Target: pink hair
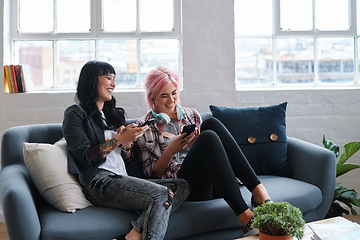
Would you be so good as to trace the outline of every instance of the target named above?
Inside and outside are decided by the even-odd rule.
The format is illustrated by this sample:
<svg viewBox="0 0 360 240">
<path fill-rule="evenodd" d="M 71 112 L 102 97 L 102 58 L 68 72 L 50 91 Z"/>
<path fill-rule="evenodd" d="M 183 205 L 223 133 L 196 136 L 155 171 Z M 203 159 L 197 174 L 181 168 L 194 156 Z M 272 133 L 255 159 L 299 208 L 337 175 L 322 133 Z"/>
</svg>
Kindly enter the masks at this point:
<svg viewBox="0 0 360 240">
<path fill-rule="evenodd" d="M 168 67 L 162 66 L 157 66 L 156 68 L 152 70 L 146 75 L 145 82 L 146 95 L 146 99 L 148 103 L 149 109 L 153 109 L 155 107 L 155 103 L 154 99 L 155 99 L 161 95 L 161 94 L 168 85 L 172 83 L 174 84 L 177 89 L 180 81 L 179 76 L 170 69 Z"/>
</svg>

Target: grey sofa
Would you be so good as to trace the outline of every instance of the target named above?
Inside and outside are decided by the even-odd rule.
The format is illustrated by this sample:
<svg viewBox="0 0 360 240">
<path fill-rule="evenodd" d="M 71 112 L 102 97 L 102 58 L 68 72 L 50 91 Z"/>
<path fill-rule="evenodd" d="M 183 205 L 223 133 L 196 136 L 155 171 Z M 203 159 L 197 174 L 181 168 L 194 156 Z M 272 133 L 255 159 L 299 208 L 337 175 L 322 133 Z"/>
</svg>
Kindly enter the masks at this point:
<svg viewBox="0 0 360 240">
<path fill-rule="evenodd" d="M 2 170 L 0 174 L 0 194 L 7 230 L 11 240 L 33 240 L 37 239 L 50 240 L 85 239 L 108 240 L 128 232 L 131 227 L 129 222 L 137 217 L 137 212 L 106 208 L 92 207 L 79 210 L 74 213 L 63 213 L 50 206 L 39 194 L 33 184 L 23 160 L 23 142 L 54 143 L 62 137 L 61 124 L 40 124 L 15 127 L 7 130 L 3 133 L 2 140 L 1 156 Z M 335 157 L 331 152 L 319 146 L 293 138 L 288 137 L 288 160 L 295 174 L 290 178 L 275 176 L 260 176 L 263 183 L 267 188 L 273 200 L 278 201 L 287 201 L 300 208 L 304 215 L 304 219 L 308 222 L 324 218 L 332 201 L 335 183 Z M 234 239 L 242 236 L 242 228 L 235 215 L 222 198 L 200 202 L 185 202 L 171 217 L 167 233 L 165 239 L 204 239 L 211 240 Z M 140 174 L 139 162 L 134 161 L 128 168 L 129 172 L 134 175 Z M 246 201 L 250 203 L 251 194 L 244 188 L 240 187 Z M 209 117 L 212 113 L 202 113 L 203 118 Z M 133 122 L 137 119 L 132 119 L 128 122 Z"/>
</svg>

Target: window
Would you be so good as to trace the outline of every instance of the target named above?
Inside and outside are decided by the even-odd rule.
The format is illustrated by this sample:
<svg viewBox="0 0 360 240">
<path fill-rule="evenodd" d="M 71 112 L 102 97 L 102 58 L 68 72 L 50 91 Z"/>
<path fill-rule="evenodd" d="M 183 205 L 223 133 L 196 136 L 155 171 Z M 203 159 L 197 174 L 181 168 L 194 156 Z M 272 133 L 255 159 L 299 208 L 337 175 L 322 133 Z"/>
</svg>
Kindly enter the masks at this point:
<svg viewBox="0 0 360 240">
<path fill-rule="evenodd" d="M 166 65 L 181 75 L 180 0 L 30 0 L 10 0 L 11 16 L 10 36 L 11 48 L 11 61 L 15 64 L 22 64 L 32 82 L 34 90 L 41 91 L 75 89 L 81 67 L 89 60 L 95 60 L 106 61 L 113 65 L 117 73 L 116 80 L 119 89 L 138 89 L 143 87 L 144 76 L 157 65 Z"/>
<path fill-rule="evenodd" d="M 254 87 L 275 86 L 297 87 L 302 86 L 310 87 L 315 86 L 359 86 L 359 28 L 360 14 L 356 16 L 360 4 L 359 0 L 254 0 L 250 1 L 244 0 L 235 0 L 235 76 L 236 88 L 240 89 L 248 86 Z"/>
</svg>

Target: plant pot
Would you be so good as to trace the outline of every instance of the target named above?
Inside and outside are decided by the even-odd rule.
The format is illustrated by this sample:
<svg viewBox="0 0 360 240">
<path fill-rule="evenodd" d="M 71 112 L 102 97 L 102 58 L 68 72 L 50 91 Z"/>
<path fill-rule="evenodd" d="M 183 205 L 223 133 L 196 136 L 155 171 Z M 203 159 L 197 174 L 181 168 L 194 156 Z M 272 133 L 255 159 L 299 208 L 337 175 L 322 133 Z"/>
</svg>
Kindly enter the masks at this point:
<svg viewBox="0 0 360 240">
<path fill-rule="evenodd" d="M 270 235 L 263 233 L 260 231 L 259 234 L 259 240 L 293 240 L 291 239 L 293 238 L 288 235 L 276 236 Z"/>
</svg>

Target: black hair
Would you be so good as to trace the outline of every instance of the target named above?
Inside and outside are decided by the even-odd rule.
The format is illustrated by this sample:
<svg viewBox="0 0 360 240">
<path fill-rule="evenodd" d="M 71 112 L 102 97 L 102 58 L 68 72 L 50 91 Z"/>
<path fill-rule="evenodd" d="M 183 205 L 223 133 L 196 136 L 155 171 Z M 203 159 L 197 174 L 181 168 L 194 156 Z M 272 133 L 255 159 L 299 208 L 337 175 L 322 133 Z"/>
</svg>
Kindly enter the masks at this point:
<svg viewBox="0 0 360 240">
<path fill-rule="evenodd" d="M 88 117 L 93 117 L 96 124 L 104 129 L 116 129 L 125 124 L 125 113 L 124 109 L 116 106 L 116 100 L 112 95 L 112 99 L 104 103 L 103 111 L 106 118 L 107 126 L 102 121 L 101 114 L 96 104 L 99 98 L 97 89 L 98 83 L 98 77 L 108 74 L 116 74 L 114 68 L 108 63 L 100 61 L 88 61 L 82 68 L 80 73 L 77 87 L 76 100 L 82 107 L 88 115 Z"/>
</svg>

